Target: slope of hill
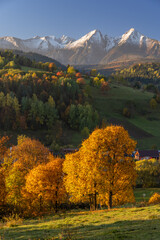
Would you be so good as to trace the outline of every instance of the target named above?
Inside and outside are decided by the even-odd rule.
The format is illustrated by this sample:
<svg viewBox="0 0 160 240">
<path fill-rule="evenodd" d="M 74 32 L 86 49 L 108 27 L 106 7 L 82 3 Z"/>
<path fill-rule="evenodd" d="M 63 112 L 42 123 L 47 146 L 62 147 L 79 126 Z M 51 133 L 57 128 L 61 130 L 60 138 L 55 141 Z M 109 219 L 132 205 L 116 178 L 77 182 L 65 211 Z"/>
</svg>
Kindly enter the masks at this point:
<svg viewBox="0 0 160 240">
<path fill-rule="evenodd" d="M 135 64 L 129 67 L 130 68 L 125 68 L 116 72 L 115 74 L 112 74 L 112 78 L 113 77 L 116 79 L 120 79 L 127 82 L 133 86 L 141 88 L 149 88 L 147 89 L 150 90 L 156 89 L 153 91 L 157 91 L 156 88 L 159 89 L 160 89 L 160 63 L 153 62 L 151 63 L 143 63 Z M 149 89 L 150 86 L 151 87 L 152 85 L 152 89 Z"/>
<path fill-rule="evenodd" d="M 17 55 L 23 56 L 33 61 L 33 60 L 37 62 L 43 62 L 41 63 L 50 62 L 54 62 L 58 68 L 62 68 L 60 69 L 65 70 L 67 69 L 67 67 L 59 62 L 52 58 L 50 58 L 44 55 L 32 52 L 25 52 L 18 50 L 13 50 L 14 55 L 15 54 L 19 54 Z"/>
<path fill-rule="evenodd" d="M 125 127 L 129 132 L 131 136 L 137 140 L 137 147 L 143 149 L 151 149 L 154 144 L 160 149 L 160 133 L 159 129 L 160 115 L 160 104 L 157 105 L 157 108 L 153 109 L 150 106 L 150 100 L 153 98 L 154 94 L 150 92 L 144 92 L 141 90 L 134 89 L 130 87 L 125 86 L 118 84 L 110 84 L 110 89 L 107 94 L 102 94 L 100 90 L 96 89 L 92 89 L 93 103 L 95 108 L 98 112 L 102 119 L 105 119 L 106 123 L 111 124 L 121 125 Z M 125 107 L 130 109 L 132 112 L 132 116 L 129 118 L 123 116 L 123 110 Z"/>
<path fill-rule="evenodd" d="M 159 222 L 160 214 L 159 216 L 160 209 L 159 205 L 145 207 L 119 208 L 108 211 L 108 210 L 91 211 L 85 210 L 74 210 L 48 216 L 44 216 L 40 218 L 30 219 L 15 222 L 1 223 L 0 236 L 2 236 L 2 239 L 8 240 L 13 239 L 20 239 L 24 240 L 33 239 L 78 239 L 76 240 L 84 239 L 88 239 L 92 240 L 99 239 L 103 240 L 108 239 L 125 239 L 142 240 L 159 239 L 160 233 Z M 144 193 L 143 189 L 141 191 L 141 197 Z M 9 225 L 6 227 L 7 223 Z"/>
</svg>

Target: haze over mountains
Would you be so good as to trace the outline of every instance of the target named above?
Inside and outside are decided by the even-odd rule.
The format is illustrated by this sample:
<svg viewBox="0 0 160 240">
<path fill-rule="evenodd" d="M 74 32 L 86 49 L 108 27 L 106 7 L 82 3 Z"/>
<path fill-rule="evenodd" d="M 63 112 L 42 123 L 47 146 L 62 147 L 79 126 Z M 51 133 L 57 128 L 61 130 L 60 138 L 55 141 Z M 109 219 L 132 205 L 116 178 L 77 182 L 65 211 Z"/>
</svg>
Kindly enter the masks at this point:
<svg viewBox="0 0 160 240">
<path fill-rule="evenodd" d="M 0 48 L 5 49 L 15 49 L 20 50 L 26 52 L 33 52 L 41 54 L 51 58 L 55 59 L 63 64 L 82 65 L 96 65 L 100 64 L 104 65 L 110 63 L 122 61 L 131 61 L 145 59 L 156 59 L 160 59 L 160 41 L 149 38 L 140 33 L 133 28 L 131 29 L 119 37 L 115 38 L 104 35 L 98 30 L 94 30 L 90 32 L 81 38 L 77 40 L 66 36 L 62 36 L 61 38 L 57 38 L 54 36 L 49 36 L 41 37 L 37 36 L 29 39 L 23 40 L 18 38 L 12 37 L 0 37 Z"/>
</svg>

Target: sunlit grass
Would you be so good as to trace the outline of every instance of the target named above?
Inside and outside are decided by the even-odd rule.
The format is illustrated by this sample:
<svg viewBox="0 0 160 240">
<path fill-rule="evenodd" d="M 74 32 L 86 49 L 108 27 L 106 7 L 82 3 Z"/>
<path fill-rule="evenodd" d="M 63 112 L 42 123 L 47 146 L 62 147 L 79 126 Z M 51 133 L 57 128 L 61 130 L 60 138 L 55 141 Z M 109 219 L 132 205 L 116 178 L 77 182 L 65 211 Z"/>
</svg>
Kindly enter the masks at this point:
<svg viewBox="0 0 160 240">
<path fill-rule="evenodd" d="M 156 109 L 151 109 L 149 102 L 153 98 L 154 94 L 149 92 L 143 92 L 143 91 L 120 85 L 116 84 L 110 84 L 110 90 L 106 94 L 102 94 L 100 90 L 92 87 L 92 93 L 93 99 L 92 101 L 94 106 L 97 110 L 102 118 L 106 119 L 110 123 L 123 125 L 130 133 L 138 142 L 137 147 L 141 149 L 151 149 L 154 144 L 159 148 L 160 144 L 160 133 L 159 129 L 160 113 L 160 104 L 158 104 Z M 127 102 L 131 102 L 135 104 L 134 116 L 130 118 L 124 117 L 122 113 L 125 106 L 126 106 Z M 134 133 L 133 131 L 134 128 Z"/>
<path fill-rule="evenodd" d="M 32 71 L 36 71 L 34 72 L 39 71 L 44 71 L 44 70 L 30 67 L 25 66 L 21 66 L 21 70 L 23 70 L 25 72 Z"/>
<path fill-rule="evenodd" d="M 105 209 L 95 211 L 83 210 L 73 210 L 65 213 L 61 213 L 35 219 L 28 220 L 24 220 L 22 224 L 14 227 L 9 227 L 4 223 L 0 223 L 0 233 L 1 239 L 9 240 L 14 239 L 21 239 L 25 240 L 32 239 L 103 239 L 146 239 L 144 240 L 156 239 L 158 240 L 160 235 L 160 230 L 159 226 L 160 222 L 160 205 L 154 205 L 156 206 L 137 207 L 133 206 L 129 208 L 125 207 L 121 208 L 114 208 L 113 210 L 109 211 Z M 135 192 L 136 201 L 138 202 L 147 201 L 154 192 L 160 192 L 160 189 L 136 189 Z M 143 192 L 146 194 L 146 198 L 144 200 L 142 197 Z"/>
</svg>

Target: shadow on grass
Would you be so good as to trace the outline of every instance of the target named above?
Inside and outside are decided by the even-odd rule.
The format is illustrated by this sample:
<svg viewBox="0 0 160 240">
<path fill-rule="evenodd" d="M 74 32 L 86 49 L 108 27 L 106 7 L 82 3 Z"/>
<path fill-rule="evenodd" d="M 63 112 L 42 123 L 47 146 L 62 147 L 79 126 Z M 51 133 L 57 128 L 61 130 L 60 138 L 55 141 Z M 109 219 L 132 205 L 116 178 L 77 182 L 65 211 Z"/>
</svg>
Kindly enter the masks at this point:
<svg viewBox="0 0 160 240">
<path fill-rule="evenodd" d="M 93 239 L 97 240 L 110 239 L 116 240 L 117 239 L 135 239 L 139 240 L 143 239 L 147 240 L 154 239 L 160 239 L 160 229 L 159 227 L 160 223 L 160 219 L 156 219 L 156 216 L 153 216 L 153 219 L 147 220 L 141 221 L 143 220 L 135 221 L 118 221 L 112 224 L 93 224 L 87 225 L 85 223 L 73 228 L 73 224 L 60 224 L 56 226 L 52 225 L 43 225 L 21 226 L 13 228 L 0 230 L 0 239 L 8 240 L 15 239 L 27 240 L 30 239 L 49 239 Z"/>
</svg>

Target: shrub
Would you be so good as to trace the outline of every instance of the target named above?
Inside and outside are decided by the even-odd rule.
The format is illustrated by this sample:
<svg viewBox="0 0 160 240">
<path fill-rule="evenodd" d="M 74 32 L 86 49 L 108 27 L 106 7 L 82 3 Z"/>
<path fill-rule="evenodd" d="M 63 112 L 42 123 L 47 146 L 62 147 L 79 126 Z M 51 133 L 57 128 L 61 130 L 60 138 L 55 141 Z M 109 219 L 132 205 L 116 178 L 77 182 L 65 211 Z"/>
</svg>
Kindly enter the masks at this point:
<svg viewBox="0 0 160 240">
<path fill-rule="evenodd" d="M 79 84 L 85 85 L 85 81 L 84 78 L 79 78 L 75 81 Z"/>
<path fill-rule="evenodd" d="M 160 194 L 156 193 L 155 193 L 150 197 L 149 202 L 149 204 L 156 204 L 160 203 Z"/>
<path fill-rule="evenodd" d="M 5 222 L 7 227 L 14 227 L 22 224 L 23 223 L 23 219 L 17 214 L 13 214 L 7 217 L 3 217 L 3 219 Z"/>
<path fill-rule="evenodd" d="M 84 127 L 81 132 L 82 138 L 85 139 L 89 137 L 89 131 L 88 127 Z"/>
<path fill-rule="evenodd" d="M 150 101 L 150 106 L 152 109 L 156 109 L 157 105 L 157 103 L 155 99 L 153 97 Z"/>
<path fill-rule="evenodd" d="M 126 108 L 123 108 L 123 116 L 124 116 L 128 118 L 132 117 L 131 116 L 131 114 L 128 108 L 124 107 Z"/>
</svg>

